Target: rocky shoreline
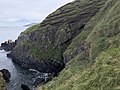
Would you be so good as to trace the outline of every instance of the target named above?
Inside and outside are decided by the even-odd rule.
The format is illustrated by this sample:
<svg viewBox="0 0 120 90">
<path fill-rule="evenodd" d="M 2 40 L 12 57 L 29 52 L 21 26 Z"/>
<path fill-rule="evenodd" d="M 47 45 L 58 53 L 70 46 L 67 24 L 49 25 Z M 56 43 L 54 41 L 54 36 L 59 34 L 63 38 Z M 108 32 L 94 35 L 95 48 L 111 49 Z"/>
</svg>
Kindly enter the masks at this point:
<svg viewBox="0 0 120 90">
<path fill-rule="evenodd" d="M 9 40 L 4 42 L 5 43 L 1 43 L 0 50 L 2 50 L 2 49 L 6 51 L 10 51 L 15 47 L 16 43 L 16 40 L 15 42 L 10 39 Z"/>
<path fill-rule="evenodd" d="M 46 72 L 45 76 L 41 76 L 41 75 L 33 81 L 34 88 L 35 87 L 37 87 L 37 85 L 38 85 L 42 84 L 41 85 L 46 83 L 52 79 L 55 75 L 56 74 L 51 73 L 53 74 L 48 73 L 48 75 Z M 0 48 L 1 50 L 5 50 L 6 52 L 10 51 L 14 48 L 16 44 L 15 45 L 16 42 L 11 41 L 13 40 L 7 40 L 9 41 L 4 41 L 6 42 L 2 43 Z M 37 65 L 37 63 L 32 64 L 34 63 L 31 64 L 31 65 L 28 63 L 30 66 L 31 67 L 25 67 L 24 63 L 21 65 L 20 63 L 22 62 L 15 62 L 17 61 L 13 59 L 10 55 L 10 53 L 8 53 L 7 56 L 8 58 L 12 58 L 12 60 L 13 62 L 18 64 L 22 67 L 28 69 L 33 69 L 34 70 L 35 69 L 35 72 L 37 70 L 41 71 L 37 68 L 33 68 L 35 67 L 33 66 L 34 64 Z M 0 73 L 2 73 L 3 77 L 3 78 L 6 82 L 7 84 L 10 80 L 11 74 L 10 73 L 7 69 L 4 69 L 0 70 Z M 29 86 L 23 83 L 21 83 L 21 89 L 24 90 L 31 90 Z M 39 66 L 34 66 L 36 67 L 41 67 Z"/>
</svg>

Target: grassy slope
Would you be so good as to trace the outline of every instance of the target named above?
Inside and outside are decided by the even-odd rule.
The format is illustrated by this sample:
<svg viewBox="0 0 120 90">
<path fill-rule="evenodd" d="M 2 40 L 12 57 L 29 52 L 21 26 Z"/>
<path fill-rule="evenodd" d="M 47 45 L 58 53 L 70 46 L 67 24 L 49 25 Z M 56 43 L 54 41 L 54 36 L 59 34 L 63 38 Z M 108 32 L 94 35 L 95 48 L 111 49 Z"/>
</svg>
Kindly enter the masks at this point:
<svg viewBox="0 0 120 90">
<path fill-rule="evenodd" d="M 81 52 L 77 55 L 69 62 L 67 64 L 65 69 L 61 72 L 59 76 L 55 78 L 50 82 L 48 84 L 41 87 L 40 86 L 38 90 L 120 90 L 120 44 L 120 33 L 119 35 L 120 29 L 120 0 L 108 0 L 108 1 L 95 17 L 86 25 L 85 30 L 76 37 L 68 48 L 64 54 L 66 55 L 70 55 L 71 52 L 75 51 L 75 49 L 81 42 L 85 45 L 82 47 L 87 48 Z"/>
</svg>

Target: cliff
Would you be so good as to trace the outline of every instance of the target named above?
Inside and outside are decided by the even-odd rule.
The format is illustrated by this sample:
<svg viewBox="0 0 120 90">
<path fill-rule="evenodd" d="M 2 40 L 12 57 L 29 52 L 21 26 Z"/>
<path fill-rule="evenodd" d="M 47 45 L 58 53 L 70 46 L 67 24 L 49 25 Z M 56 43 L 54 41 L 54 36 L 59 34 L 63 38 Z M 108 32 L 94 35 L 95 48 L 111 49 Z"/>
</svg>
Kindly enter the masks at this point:
<svg viewBox="0 0 120 90">
<path fill-rule="evenodd" d="M 38 90 L 119 90 L 120 88 L 120 40 L 120 0 L 107 0 L 107 1 L 99 11 L 85 26 L 82 32 L 74 38 L 69 46 L 65 51 L 64 53 L 65 61 L 69 61 L 64 69 L 60 74 L 58 77 L 56 77 L 50 82 L 46 85 L 44 85 L 38 88 Z"/>
<path fill-rule="evenodd" d="M 87 1 L 76 0 L 76 1 L 66 4 L 68 5 L 63 6 L 51 14 L 41 23 L 33 26 L 29 28 L 25 31 L 21 33 L 21 34 L 18 38 L 16 47 L 13 49 L 9 56 L 13 58 L 13 62 L 14 61 L 18 63 L 24 67 L 33 68 L 38 70 L 42 72 L 57 73 L 61 71 L 64 67 L 65 64 L 63 54 L 66 49 L 72 41 L 72 39 L 80 33 L 83 29 L 86 24 L 99 10 L 106 1 L 102 0 L 93 0 L 89 2 Z"/>
<path fill-rule="evenodd" d="M 63 6 L 51 14 L 42 22 L 29 28 L 25 31 L 21 33 L 17 40 L 17 44 L 14 48 L 9 55 L 13 60 L 21 65 L 21 66 L 29 68 L 33 68 L 43 72 L 55 73 L 55 74 L 60 72 L 60 75 L 45 85 L 38 88 L 38 90 L 120 90 L 120 51 L 119 53 L 120 47 L 120 8 L 120 0 L 77 0 Z"/>
</svg>

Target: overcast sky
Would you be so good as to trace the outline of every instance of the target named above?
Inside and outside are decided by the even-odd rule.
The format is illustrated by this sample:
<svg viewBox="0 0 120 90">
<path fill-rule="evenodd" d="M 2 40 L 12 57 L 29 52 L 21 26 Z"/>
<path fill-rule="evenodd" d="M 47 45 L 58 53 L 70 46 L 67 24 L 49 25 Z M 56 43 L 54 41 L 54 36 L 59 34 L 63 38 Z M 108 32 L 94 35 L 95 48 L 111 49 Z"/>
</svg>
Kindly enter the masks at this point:
<svg viewBox="0 0 120 90">
<path fill-rule="evenodd" d="M 69 2 L 74 1 L 72 0 L 0 0 L 0 26 L 22 26 L 26 24 L 40 22 L 49 14 L 61 6 Z"/>
</svg>

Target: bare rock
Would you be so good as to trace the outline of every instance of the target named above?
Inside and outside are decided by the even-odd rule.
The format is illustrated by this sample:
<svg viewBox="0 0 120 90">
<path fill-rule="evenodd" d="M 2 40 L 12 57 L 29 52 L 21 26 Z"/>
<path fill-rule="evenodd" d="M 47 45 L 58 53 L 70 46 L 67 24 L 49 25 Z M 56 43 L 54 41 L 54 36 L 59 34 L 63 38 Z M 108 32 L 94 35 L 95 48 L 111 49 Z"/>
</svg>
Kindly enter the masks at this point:
<svg viewBox="0 0 120 90">
<path fill-rule="evenodd" d="M 6 81 L 7 82 L 11 81 L 10 80 L 11 75 L 9 71 L 7 69 L 4 69 L 0 70 L 0 71 L 3 75 L 3 77 Z"/>
</svg>

